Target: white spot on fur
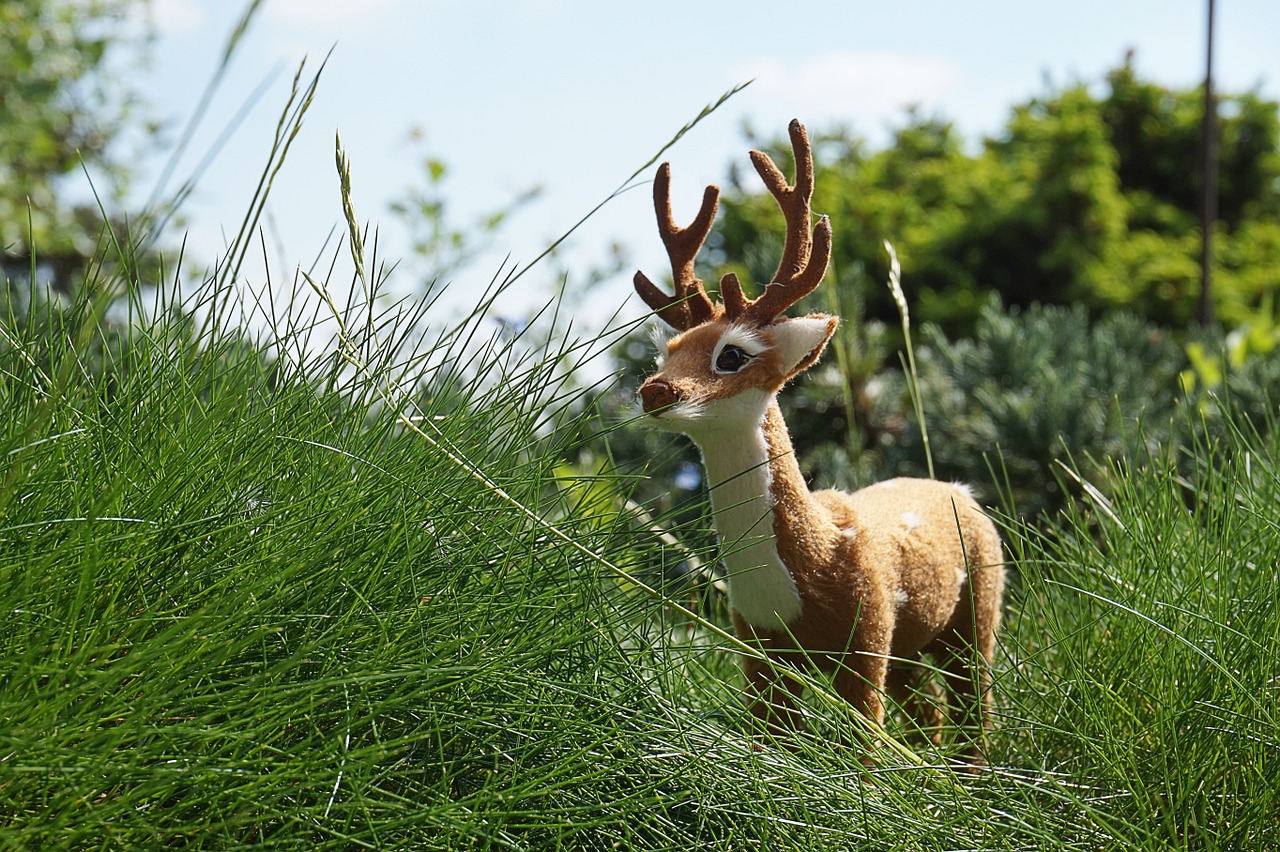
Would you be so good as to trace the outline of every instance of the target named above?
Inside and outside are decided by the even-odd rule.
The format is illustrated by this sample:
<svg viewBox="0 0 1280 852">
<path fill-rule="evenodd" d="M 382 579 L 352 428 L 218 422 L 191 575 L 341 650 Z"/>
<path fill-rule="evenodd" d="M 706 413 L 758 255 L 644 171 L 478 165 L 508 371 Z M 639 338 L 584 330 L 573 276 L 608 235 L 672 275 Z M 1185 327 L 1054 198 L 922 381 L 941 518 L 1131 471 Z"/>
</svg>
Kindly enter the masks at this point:
<svg viewBox="0 0 1280 852">
<path fill-rule="evenodd" d="M 909 510 L 902 515 L 902 522 L 908 532 L 912 531 L 922 525 L 923 521 L 920 515 Z"/>
<path fill-rule="evenodd" d="M 951 485 L 964 496 L 969 499 L 975 499 L 971 486 L 966 483 L 955 482 Z"/>
<path fill-rule="evenodd" d="M 842 528 L 841 533 L 842 537 L 847 541 L 852 541 L 858 537 L 858 529 L 853 527 Z"/>
<path fill-rule="evenodd" d="M 901 609 L 909 603 L 909 596 L 905 590 L 899 589 L 895 595 L 895 601 L 898 608 Z"/>
<path fill-rule="evenodd" d="M 967 570 L 963 567 L 956 567 L 956 581 L 958 586 L 963 586 L 968 578 Z"/>
</svg>

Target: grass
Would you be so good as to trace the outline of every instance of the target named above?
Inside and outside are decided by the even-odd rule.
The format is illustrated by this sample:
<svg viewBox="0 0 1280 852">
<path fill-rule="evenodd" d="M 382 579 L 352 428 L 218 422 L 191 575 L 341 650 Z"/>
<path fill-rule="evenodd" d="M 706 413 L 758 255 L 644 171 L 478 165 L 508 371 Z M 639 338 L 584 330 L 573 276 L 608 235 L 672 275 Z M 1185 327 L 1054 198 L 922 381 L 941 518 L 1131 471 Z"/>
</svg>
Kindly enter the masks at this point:
<svg viewBox="0 0 1280 852">
<path fill-rule="evenodd" d="M 89 299 L 68 310 L 10 318 L 0 353 L 0 450 L 5 459 L 0 510 L 0 718 L 0 838 L 15 848 L 209 846 L 605 848 L 1271 848 L 1280 804 L 1278 587 L 1280 470 L 1275 435 L 1236 434 L 1231 445 L 1198 447 L 1199 476 L 1182 479 L 1172 458 L 1117 469 L 1109 503 L 1083 501 L 1051 534 L 1008 531 L 1016 575 L 997 674 L 1001 722 L 991 736 L 992 774 L 963 780 L 882 749 L 870 784 L 855 750 L 812 736 L 783 749 L 751 739 L 737 702 L 734 647 L 623 576 L 663 557 L 661 543 L 587 497 L 593 483 L 565 484 L 560 461 L 575 430 L 548 413 L 570 351 L 541 352 L 525 341 L 483 336 L 479 313 L 417 351 L 402 345 L 419 316 L 351 305 L 347 340 L 338 350 L 304 357 L 318 320 L 278 331 L 269 356 L 238 333 L 200 326 L 173 307 L 135 325 L 106 327 Z M 814 701 L 815 730 L 850 724 L 840 708 Z M 423 370 L 431 380 L 404 398 L 392 398 L 393 378 Z M 412 410 L 417 432 L 396 419 Z"/>
<path fill-rule="evenodd" d="M 431 305 L 387 305 L 345 198 L 360 278 L 347 301 L 309 278 L 320 312 L 303 316 L 291 298 L 251 306 L 272 328 L 254 339 L 228 321 L 240 292 L 229 270 L 177 303 L 144 304 L 137 282 L 102 268 L 75 304 L 12 307 L 0 337 L 0 838 L 11 848 L 281 847 L 285 848 L 736 849 L 1273 849 L 1280 840 L 1280 589 L 1280 432 L 1233 432 L 1229 443 L 1191 448 L 1191 476 L 1184 460 L 1159 456 L 1117 464 L 1106 498 L 1088 488 L 1054 529 L 1006 528 L 1014 575 L 996 675 L 999 723 L 990 736 L 991 773 L 959 778 L 894 720 L 886 734 L 911 748 L 872 747 L 875 769 L 826 734 L 858 728 L 818 684 L 807 707 L 814 733 L 781 745 L 752 738 L 739 701 L 734 646 L 720 619 L 694 616 L 650 586 L 653 565 L 682 557 L 619 509 L 628 482 L 608 472 L 575 478 L 563 465 L 592 403 L 573 375 L 609 341 L 555 342 L 555 305 L 523 335 L 488 330 L 485 297 L 470 316 L 423 339 L 415 334 Z M 114 293 L 123 293 L 131 323 L 103 320 Z M 346 197 L 350 167 L 339 157 Z"/>
</svg>

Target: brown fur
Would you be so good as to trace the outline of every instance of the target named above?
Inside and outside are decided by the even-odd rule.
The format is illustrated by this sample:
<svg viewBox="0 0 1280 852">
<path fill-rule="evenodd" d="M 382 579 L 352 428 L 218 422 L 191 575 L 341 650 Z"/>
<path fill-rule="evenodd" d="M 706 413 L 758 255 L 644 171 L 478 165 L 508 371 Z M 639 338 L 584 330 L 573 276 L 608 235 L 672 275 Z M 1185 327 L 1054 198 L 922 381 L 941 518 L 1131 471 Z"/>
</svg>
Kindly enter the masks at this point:
<svg viewBox="0 0 1280 852">
<path fill-rule="evenodd" d="M 774 402 L 768 409 L 764 429 L 770 447 L 774 534 L 780 555 L 795 579 L 804 605 L 801 617 L 783 629 L 755 629 L 738 615 L 734 623 L 741 638 L 756 643 L 773 658 L 814 666 L 835 674 L 835 688 L 846 701 L 875 721 L 883 723 L 886 690 L 898 702 L 907 700 L 915 674 L 901 664 L 891 668 L 888 657 L 909 662 L 929 653 L 946 674 L 945 682 L 962 716 L 956 721 L 972 728 L 989 725 L 990 665 L 999 621 L 1004 577 L 1002 549 L 998 532 L 964 488 L 927 479 L 894 479 L 850 494 L 833 490 L 810 492 L 803 481 L 780 410 Z M 791 692 L 765 661 L 743 658 L 752 712 L 772 726 L 795 727 L 798 723 Z M 934 705 L 916 710 L 922 727 L 936 728 L 939 718 Z M 981 747 L 975 742 L 966 751 L 971 760 L 981 760 Z M 920 523 L 909 529 L 904 517 Z M 898 593 L 908 596 L 899 606 Z"/>
<path fill-rule="evenodd" d="M 767 156 L 753 151 L 752 160 L 788 220 L 783 262 L 760 298 L 747 301 L 732 274 L 721 280 L 722 303 L 713 302 L 693 273 L 693 259 L 713 222 L 717 190 L 708 187 L 699 214 L 687 229 L 676 226 L 670 215 L 669 166 L 660 168 L 654 197 L 661 235 L 672 261 L 676 294 L 668 297 L 638 272 L 635 288 L 656 313 L 682 333 L 667 343 L 667 364 L 640 387 L 644 410 L 656 425 L 690 435 L 704 453 L 738 635 L 765 651 L 765 659 L 743 658 L 750 710 L 769 728 L 798 728 L 795 679 L 779 676 L 775 663 L 810 665 L 833 674 L 836 692 L 876 723 L 883 723 L 885 695 L 918 709 L 919 722 L 939 736 L 940 702 L 918 700 L 929 685 L 912 663 L 927 654 L 935 659 L 958 712 L 956 721 L 978 735 L 990 722 L 990 667 L 1001 610 L 1004 578 L 1001 542 L 995 527 L 963 486 L 918 479 L 895 479 L 848 494 L 837 491 L 810 492 L 800 471 L 775 395 L 787 382 L 816 362 L 836 329 L 838 319 L 818 314 L 790 320 L 779 315 L 820 283 L 830 254 L 831 226 L 824 217 L 810 233 L 809 197 L 813 187 L 812 158 L 804 128 L 793 120 L 790 130 L 797 167 L 796 186 L 790 187 Z M 975 763 L 984 759 L 977 735 L 965 751 Z M 736 357 L 719 361 L 732 345 Z"/>
</svg>

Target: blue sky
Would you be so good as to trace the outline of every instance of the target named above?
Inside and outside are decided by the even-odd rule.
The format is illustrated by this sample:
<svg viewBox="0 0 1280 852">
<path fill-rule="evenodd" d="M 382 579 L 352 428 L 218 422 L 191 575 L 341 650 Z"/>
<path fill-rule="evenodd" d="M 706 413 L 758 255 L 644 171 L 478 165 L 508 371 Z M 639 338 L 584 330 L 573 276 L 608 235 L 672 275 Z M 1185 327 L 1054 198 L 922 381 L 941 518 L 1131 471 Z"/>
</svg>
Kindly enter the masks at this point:
<svg viewBox="0 0 1280 852">
<path fill-rule="evenodd" d="M 745 163 L 744 120 L 765 135 L 781 135 L 793 115 L 816 129 L 839 121 L 878 144 L 911 104 L 951 120 L 970 139 L 998 131 L 1011 105 L 1045 90 L 1048 82 L 1097 81 L 1132 48 L 1139 73 L 1169 86 L 1191 86 L 1203 78 L 1205 0 L 1080 0 L 1074 3 L 998 2 L 882 2 L 726 3 L 656 0 L 642 4 L 554 0 L 475 2 L 456 0 L 268 0 L 189 157 L 188 170 L 258 84 L 276 74 L 261 101 L 206 175 L 189 208 L 191 253 L 210 261 L 239 223 L 260 172 L 293 71 L 304 55 L 313 67 L 333 48 L 313 109 L 276 188 L 271 210 L 288 269 L 310 262 L 341 215 L 334 161 L 334 132 L 340 132 L 352 166 L 358 216 L 379 226 L 384 257 L 406 256 L 408 236 L 387 205 L 423 178 L 417 162 L 426 150 L 450 166 L 447 188 L 453 217 L 460 225 L 500 206 L 527 186 L 540 185 L 544 196 L 512 221 L 492 249 L 458 277 L 460 300 L 488 281 L 506 255 L 526 262 L 613 190 L 706 104 L 740 82 L 756 81 L 665 155 L 673 162 L 676 217 L 692 217 L 703 184 L 722 181 L 731 162 Z M 158 39 L 139 85 L 157 112 L 181 126 L 209 77 L 242 5 L 231 0 L 153 0 Z M 1257 89 L 1280 100 L 1280 4 L 1272 0 L 1218 0 L 1215 65 L 1220 90 Z M 560 260 L 576 271 L 603 260 L 610 244 L 623 243 L 635 263 L 660 276 L 665 268 L 646 187 L 618 198 L 577 234 Z M 629 274 L 610 284 L 601 298 L 617 303 L 628 293 Z M 411 289 L 420 270 L 410 265 L 397 272 L 396 285 Z M 534 276 L 527 286 L 546 294 L 551 282 Z M 424 134 L 417 146 L 408 137 L 414 127 Z"/>
</svg>

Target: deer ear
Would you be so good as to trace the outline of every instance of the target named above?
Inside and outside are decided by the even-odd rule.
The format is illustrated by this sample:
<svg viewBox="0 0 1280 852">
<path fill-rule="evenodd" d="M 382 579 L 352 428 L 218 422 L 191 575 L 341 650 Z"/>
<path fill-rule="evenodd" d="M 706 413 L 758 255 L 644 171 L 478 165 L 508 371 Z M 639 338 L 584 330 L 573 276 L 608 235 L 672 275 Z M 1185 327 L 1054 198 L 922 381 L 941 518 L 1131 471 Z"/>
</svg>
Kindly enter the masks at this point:
<svg viewBox="0 0 1280 852">
<path fill-rule="evenodd" d="M 772 327 L 772 338 L 780 356 L 788 380 L 816 363 L 835 331 L 839 321 L 838 317 L 819 314 L 777 321 Z"/>
</svg>

